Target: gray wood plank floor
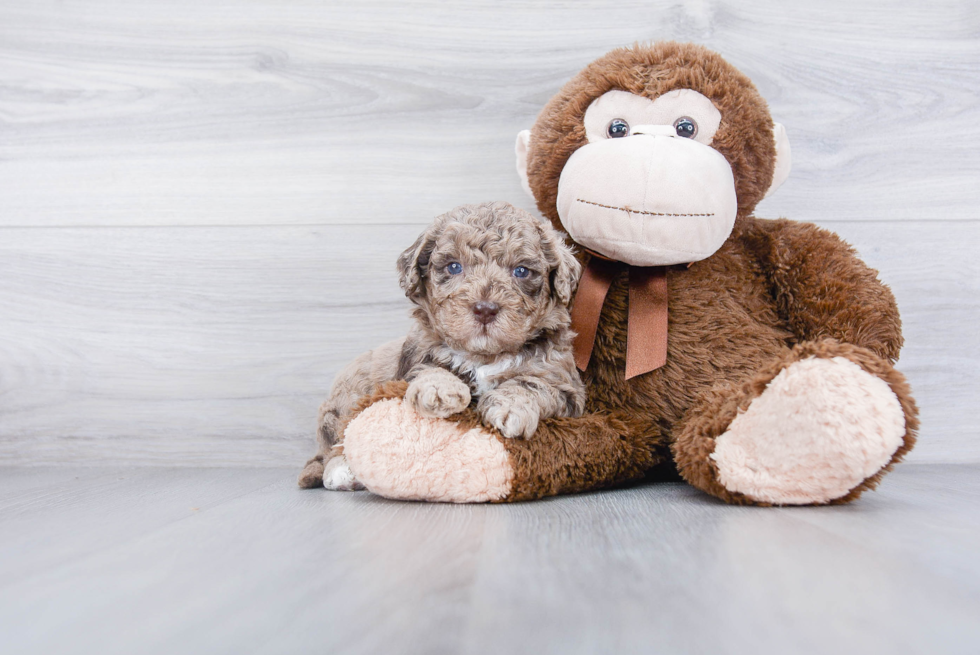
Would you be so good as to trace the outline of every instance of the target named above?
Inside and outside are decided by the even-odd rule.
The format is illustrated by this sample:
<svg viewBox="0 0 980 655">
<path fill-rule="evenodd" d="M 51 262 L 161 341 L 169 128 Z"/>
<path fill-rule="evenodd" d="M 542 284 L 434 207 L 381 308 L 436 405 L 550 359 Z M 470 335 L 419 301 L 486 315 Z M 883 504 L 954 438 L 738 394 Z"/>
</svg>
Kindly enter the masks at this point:
<svg viewBox="0 0 980 655">
<path fill-rule="evenodd" d="M 875 493 L 845 507 L 780 509 L 728 507 L 682 484 L 648 485 L 511 506 L 454 506 L 391 502 L 368 494 L 298 490 L 293 470 L 251 469 L 14 468 L 0 470 L 0 652 L 7 653 L 554 653 L 976 653 L 980 643 L 980 465 L 911 465 L 898 468 Z"/>
</svg>

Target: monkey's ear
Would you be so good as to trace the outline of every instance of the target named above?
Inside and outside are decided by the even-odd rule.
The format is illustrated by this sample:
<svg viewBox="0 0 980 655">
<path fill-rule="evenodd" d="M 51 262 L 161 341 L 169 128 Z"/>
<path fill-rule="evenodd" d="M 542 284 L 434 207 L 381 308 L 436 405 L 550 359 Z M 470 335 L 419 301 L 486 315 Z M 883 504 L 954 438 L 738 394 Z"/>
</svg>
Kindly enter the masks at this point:
<svg viewBox="0 0 980 655">
<path fill-rule="evenodd" d="M 430 257 L 435 246 L 435 236 L 432 226 L 418 237 L 416 241 L 411 246 L 401 253 L 397 260 L 397 268 L 399 276 L 399 283 L 408 298 L 414 302 L 422 296 L 424 287 L 423 281 Z"/>
<path fill-rule="evenodd" d="M 530 130 L 524 130 L 518 133 L 515 147 L 517 172 L 521 180 L 522 187 L 528 195 L 534 198 L 533 192 L 529 186 L 527 168 L 529 158 L 530 146 Z"/>
<path fill-rule="evenodd" d="M 784 126 L 779 123 L 774 123 L 773 133 L 776 146 L 776 157 L 773 178 L 772 182 L 764 197 L 768 197 L 773 194 L 778 187 L 784 182 L 790 173 L 791 165 L 791 150 L 787 134 Z"/>
<path fill-rule="evenodd" d="M 544 247 L 546 251 L 546 256 L 552 269 L 549 276 L 552 295 L 564 306 L 568 306 L 571 302 L 578 284 L 581 273 L 581 266 L 575 257 L 571 248 L 565 243 L 560 234 L 549 225 L 544 224 L 540 228 Z"/>
</svg>

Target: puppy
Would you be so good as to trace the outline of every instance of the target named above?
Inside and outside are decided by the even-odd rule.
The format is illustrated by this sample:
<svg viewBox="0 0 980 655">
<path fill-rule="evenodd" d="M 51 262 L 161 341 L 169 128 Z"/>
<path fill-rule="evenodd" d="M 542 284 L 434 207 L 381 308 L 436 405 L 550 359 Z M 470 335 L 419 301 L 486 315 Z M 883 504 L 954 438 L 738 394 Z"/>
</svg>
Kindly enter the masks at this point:
<svg viewBox="0 0 980 655">
<path fill-rule="evenodd" d="M 573 362 L 569 307 L 581 270 L 569 247 L 549 224 L 509 204 L 496 202 L 458 207 L 438 217 L 398 259 L 399 284 L 413 304 L 414 324 L 407 336 L 360 356 L 339 374 L 327 401 L 321 406 L 318 436 L 320 453 L 309 461 L 298 483 L 306 488 L 322 484 L 331 490 L 360 488 L 343 459 L 339 437 L 356 401 L 384 381 L 399 379 L 410 382 L 404 399 L 422 416 L 446 418 L 474 404 L 483 421 L 507 438 L 531 438 L 543 418 L 582 415 L 586 393 Z"/>
</svg>

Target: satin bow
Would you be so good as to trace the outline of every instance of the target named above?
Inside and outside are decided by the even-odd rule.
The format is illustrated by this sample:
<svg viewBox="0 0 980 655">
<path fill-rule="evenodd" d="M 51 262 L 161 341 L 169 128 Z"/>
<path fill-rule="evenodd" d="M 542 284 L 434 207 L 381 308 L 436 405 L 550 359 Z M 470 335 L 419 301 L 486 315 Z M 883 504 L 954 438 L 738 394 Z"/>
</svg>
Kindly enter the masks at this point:
<svg viewBox="0 0 980 655">
<path fill-rule="evenodd" d="M 667 286 L 665 266 L 639 267 L 609 260 L 593 254 L 582 275 L 571 311 L 572 329 L 577 333 L 572 347 L 576 364 L 582 372 L 586 369 L 591 357 L 602 307 L 612 282 L 625 267 L 629 272 L 629 293 L 626 360 L 626 380 L 665 365 L 667 349 Z"/>
</svg>

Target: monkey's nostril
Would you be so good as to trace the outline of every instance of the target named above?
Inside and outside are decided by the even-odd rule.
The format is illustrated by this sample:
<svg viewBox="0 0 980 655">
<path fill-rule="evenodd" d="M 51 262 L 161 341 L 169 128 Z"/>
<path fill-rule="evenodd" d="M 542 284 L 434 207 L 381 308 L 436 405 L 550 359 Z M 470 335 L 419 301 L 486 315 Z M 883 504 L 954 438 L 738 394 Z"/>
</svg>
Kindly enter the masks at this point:
<svg viewBox="0 0 980 655">
<path fill-rule="evenodd" d="M 479 301 L 473 307 L 473 312 L 479 322 L 484 324 L 488 324 L 494 321 L 500 309 L 499 305 L 495 303 L 487 301 Z"/>
</svg>

